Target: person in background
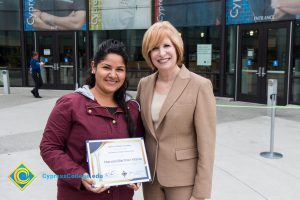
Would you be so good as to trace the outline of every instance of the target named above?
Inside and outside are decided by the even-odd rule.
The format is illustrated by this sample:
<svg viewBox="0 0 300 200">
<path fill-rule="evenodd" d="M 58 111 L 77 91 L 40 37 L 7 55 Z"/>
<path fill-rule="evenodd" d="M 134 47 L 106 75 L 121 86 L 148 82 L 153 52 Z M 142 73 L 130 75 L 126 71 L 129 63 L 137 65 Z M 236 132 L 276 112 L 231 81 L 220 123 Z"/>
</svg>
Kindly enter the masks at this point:
<svg viewBox="0 0 300 200">
<path fill-rule="evenodd" d="M 85 144 L 87 140 L 104 139 L 136 137 L 143 137 L 144 131 L 139 110 L 139 104 L 133 100 L 126 101 L 126 90 L 128 85 L 126 78 L 126 67 L 128 59 L 125 47 L 122 43 L 116 40 L 110 39 L 101 43 L 98 48 L 91 63 L 91 71 L 86 81 L 86 85 L 78 89 L 73 93 L 62 96 L 57 102 L 50 115 L 44 131 L 40 146 L 41 155 L 43 159 L 53 172 L 60 175 L 67 174 L 74 174 L 84 178 L 63 179 L 59 179 L 57 184 L 58 188 L 57 199 L 62 200 L 70 199 L 75 200 L 105 200 L 109 199 L 120 200 L 132 200 L 133 195 L 135 190 L 139 188 L 141 184 L 134 184 L 108 188 L 103 186 L 95 188 L 93 187 L 94 181 L 89 178 L 85 178 L 88 174 L 88 167 Z"/>
<path fill-rule="evenodd" d="M 145 129 L 145 142 L 150 168 L 152 172 L 153 182 L 143 184 L 144 200 L 202 200 L 210 197 L 211 194 L 216 132 L 216 112 L 215 99 L 212 86 L 211 81 L 196 74 L 189 71 L 182 62 L 183 60 L 183 42 L 180 33 L 167 21 L 154 23 L 146 32 L 143 37 L 142 52 L 145 59 L 149 66 L 157 71 L 153 74 L 141 79 L 138 86 L 137 99 L 141 106 L 141 115 Z"/>
<path fill-rule="evenodd" d="M 44 66 L 44 63 L 43 62 L 39 62 L 39 53 L 35 51 L 33 51 L 31 60 L 30 61 L 30 68 L 35 87 L 31 90 L 31 92 L 35 98 L 42 98 L 39 94 L 39 88 L 41 88 L 43 84 L 42 76 L 41 75 L 41 71 L 42 70 L 39 68 Z"/>
</svg>

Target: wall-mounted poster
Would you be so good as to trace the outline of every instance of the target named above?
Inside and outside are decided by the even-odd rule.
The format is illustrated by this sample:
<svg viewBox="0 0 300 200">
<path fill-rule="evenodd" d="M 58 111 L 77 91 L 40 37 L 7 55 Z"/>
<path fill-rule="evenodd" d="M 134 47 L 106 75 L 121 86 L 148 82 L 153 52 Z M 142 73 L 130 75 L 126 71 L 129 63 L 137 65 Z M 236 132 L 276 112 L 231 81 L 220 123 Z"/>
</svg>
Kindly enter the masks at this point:
<svg viewBox="0 0 300 200">
<path fill-rule="evenodd" d="M 170 21 L 174 25 L 178 27 L 197 26 L 206 26 L 219 25 L 221 24 L 222 2 L 221 0 L 155 0 L 155 7 L 154 12 L 156 21 Z"/>
<path fill-rule="evenodd" d="M 45 31 L 68 30 L 86 30 L 86 0 L 24 0 L 24 27 L 25 31 Z"/>
<path fill-rule="evenodd" d="M 20 14 L 19 9 L 19 1 L 13 0 L 0 0 L 0 30 L 20 30 L 20 22 L 19 18 Z"/>
<path fill-rule="evenodd" d="M 226 0 L 226 24 L 238 24 L 253 23 L 270 21 L 291 20 L 300 18 L 300 0 Z"/>
<path fill-rule="evenodd" d="M 212 64 L 212 44 L 197 44 L 197 65 L 204 66 L 211 66 Z"/>
<path fill-rule="evenodd" d="M 89 10 L 90 22 L 89 26 L 90 30 L 109 30 L 132 29 L 147 29 L 151 24 L 151 0 L 89 0 Z"/>
</svg>

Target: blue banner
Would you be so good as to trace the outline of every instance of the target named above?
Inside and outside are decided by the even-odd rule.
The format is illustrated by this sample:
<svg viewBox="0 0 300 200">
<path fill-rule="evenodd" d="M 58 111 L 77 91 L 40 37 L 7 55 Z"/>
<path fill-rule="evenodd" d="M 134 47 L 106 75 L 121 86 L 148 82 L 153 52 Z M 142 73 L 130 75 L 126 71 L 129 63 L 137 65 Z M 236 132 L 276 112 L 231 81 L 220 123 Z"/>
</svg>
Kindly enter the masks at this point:
<svg viewBox="0 0 300 200">
<path fill-rule="evenodd" d="M 24 31 L 45 31 L 68 30 L 86 30 L 86 0 L 29 0 L 24 0 Z"/>
<path fill-rule="evenodd" d="M 283 1 L 261 0 L 226 0 L 226 25 L 235 24 L 239 24 L 254 23 L 272 21 L 291 20 L 299 18 L 300 10 L 300 1 L 288 0 Z"/>
</svg>

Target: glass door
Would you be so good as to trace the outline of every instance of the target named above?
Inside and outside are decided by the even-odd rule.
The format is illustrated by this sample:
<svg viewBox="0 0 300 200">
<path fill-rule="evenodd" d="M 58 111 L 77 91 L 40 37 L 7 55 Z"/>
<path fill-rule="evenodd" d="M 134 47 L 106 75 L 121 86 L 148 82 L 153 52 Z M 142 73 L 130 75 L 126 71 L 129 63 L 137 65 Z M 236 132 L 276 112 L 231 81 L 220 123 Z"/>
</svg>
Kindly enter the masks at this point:
<svg viewBox="0 0 300 200">
<path fill-rule="evenodd" d="M 263 83 L 260 75 L 261 69 L 261 59 L 260 54 L 261 48 L 259 47 L 260 41 L 260 37 L 261 31 L 257 28 L 249 28 L 243 27 L 240 32 L 241 36 L 241 43 L 240 56 L 239 75 L 240 81 L 239 88 L 238 99 L 241 100 L 253 102 L 257 101 L 260 97 L 261 93 L 259 90 L 259 86 Z"/>
<path fill-rule="evenodd" d="M 286 104 L 287 96 L 287 80 L 289 48 L 289 24 L 285 23 L 273 23 L 271 24 L 246 25 L 240 27 L 239 38 L 239 47 L 238 82 L 238 87 L 237 100 L 259 103 L 267 103 L 267 83 L 268 79 L 277 79 L 278 83 L 278 87 L 277 104 Z"/>
<path fill-rule="evenodd" d="M 277 79 L 277 100 L 278 104 L 287 105 L 287 94 L 288 76 L 288 72 L 289 62 L 288 64 L 289 56 L 289 25 L 285 27 L 269 27 L 266 29 L 267 33 L 267 38 L 266 67 L 266 80 L 271 79 Z"/>
<path fill-rule="evenodd" d="M 59 33 L 57 35 L 57 45 L 58 57 L 56 65 L 58 74 L 57 72 L 57 79 L 59 87 L 65 88 L 74 89 L 75 79 L 75 75 L 74 48 L 73 43 L 74 45 L 74 39 L 73 34 Z"/>
<path fill-rule="evenodd" d="M 40 55 L 40 60 L 45 63 L 45 67 L 41 68 L 41 72 L 44 83 L 44 88 L 59 89 L 74 89 L 75 82 L 75 78 L 74 51 L 74 40 L 73 33 L 59 33 L 39 32 L 37 35 L 37 42 L 38 48 Z"/>
</svg>

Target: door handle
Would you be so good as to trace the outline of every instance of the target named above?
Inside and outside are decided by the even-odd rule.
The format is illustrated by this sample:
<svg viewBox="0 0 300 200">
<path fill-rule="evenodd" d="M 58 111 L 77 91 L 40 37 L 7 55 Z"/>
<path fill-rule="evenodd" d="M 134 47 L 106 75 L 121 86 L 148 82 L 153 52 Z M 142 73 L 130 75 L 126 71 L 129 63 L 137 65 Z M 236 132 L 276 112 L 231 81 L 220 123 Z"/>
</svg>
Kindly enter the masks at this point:
<svg viewBox="0 0 300 200">
<path fill-rule="evenodd" d="M 59 66 L 58 63 L 54 63 L 53 66 L 54 71 L 55 70 L 59 70 Z"/>
<path fill-rule="evenodd" d="M 255 73 L 259 76 L 257 77 L 261 77 L 262 73 L 261 71 L 261 67 L 259 67 L 257 73 Z"/>
<path fill-rule="evenodd" d="M 261 73 L 261 77 L 264 77 L 266 75 L 265 71 L 265 67 L 262 67 Z"/>
</svg>

